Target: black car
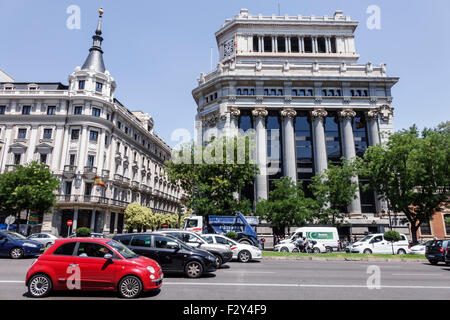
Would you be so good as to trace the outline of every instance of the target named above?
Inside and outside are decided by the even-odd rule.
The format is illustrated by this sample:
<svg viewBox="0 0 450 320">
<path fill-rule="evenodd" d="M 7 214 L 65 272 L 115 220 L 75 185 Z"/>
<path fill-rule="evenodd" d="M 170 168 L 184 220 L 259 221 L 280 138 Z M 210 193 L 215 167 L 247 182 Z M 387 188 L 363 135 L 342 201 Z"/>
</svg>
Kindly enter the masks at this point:
<svg viewBox="0 0 450 320">
<path fill-rule="evenodd" d="M 447 252 L 450 247 L 450 240 L 433 240 L 431 243 L 426 246 L 425 255 L 431 264 L 435 265 L 439 263 L 440 262 L 444 262 L 450 265 L 450 263 L 446 260 L 446 256 Z"/>
<path fill-rule="evenodd" d="M 213 255 L 203 250 L 192 248 L 176 238 L 166 235 L 150 233 L 140 233 L 138 234 L 128 234 L 116 236 L 112 239 L 121 242 L 137 254 L 150 258 L 158 262 L 161 266 L 164 273 L 183 273 L 190 278 L 197 278 L 205 273 L 214 272 L 216 269 L 216 260 Z"/>
<path fill-rule="evenodd" d="M 450 265 L 450 248 L 447 248 L 447 251 L 445 259 L 445 263 L 448 265 Z"/>
</svg>

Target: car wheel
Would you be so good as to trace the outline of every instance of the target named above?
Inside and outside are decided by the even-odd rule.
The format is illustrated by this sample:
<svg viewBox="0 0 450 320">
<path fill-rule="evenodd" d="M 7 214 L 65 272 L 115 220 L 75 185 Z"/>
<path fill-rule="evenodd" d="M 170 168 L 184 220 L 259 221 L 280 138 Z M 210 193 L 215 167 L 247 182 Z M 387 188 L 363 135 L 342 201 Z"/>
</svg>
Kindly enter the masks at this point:
<svg viewBox="0 0 450 320">
<path fill-rule="evenodd" d="M 223 261 L 220 255 L 215 255 L 216 261 L 216 267 L 218 270 L 221 266 Z"/>
<path fill-rule="evenodd" d="M 244 239 L 240 241 L 239 242 L 239 243 L 251 245 L 253 245 L 253 244 L 250 240 Z"/>
<path fill-rule="evenodd" d="M 10 253 L 10 257 L 13 259 L 18 259 L 22 258 L 24 254 L 24 250 L 21 248 L 18 247 L 11 249 Z"/>
<path fill-rule="evenodd" d="M 433 265 L 437 265 L 438 263 L 438 261 L 434 260 L 429 260 L 429 263 Z"/>
<path fill-rule="evenodd" d="M 289 249 L 286 247 L 282 247 L 280 250 L 280 252 L 289 252 Z M 293 251 L 293 252 L 297 252 L 299 251 L 298 250 L 299 249 L 293 249 Z M 294 251 L 295 250 L 297 250 L 297 251 Z"/>
<path fill-rule="evenodd" d="M 251 259 L 251 255 L 249 251 L 245 250 L 241 251 L 240 251 L 238 255 L 238 260 L 243 263 L 246 263 L 250 261 Z"/>
<path fill-rule="evenodd" d="M 141 293 L 143 288 L 141 280 L 138 277 L 134 276 L 125 276 L 119 283 L 119 290 L 118 290 L 121 297 L 127 299 L 134 299 L 138 297 Z"/>
<path fill-rule="evenodd" d="M 202 275 L 203 271 L 203 267 L 201 263 L 196 261 L 192 261 L 188 263 L 187 263 L 185 267 L 185 273 L 187 277 L 192 278 L 198 278 Z"/>
<path fill-rule="evenodd" d="M 321 253 L 320 249 L 316 247 L 316 248 L 313 249 L 313 253 L 317 254 Z"/>
<path fill-rule="evenodd" d="M 333 253 L 333 248 L 331 247 L 326 247 L 326 253 Z"/>
<path fill-rule="evenodd" d="M 46 244 L 46 248 L 48 248 L 52 246 L 52 243 L 50 242 Z"/>
<path fill-rule="evenodd" d="M 49 295 L 52 289 L 52 282 L 50 278 L 46 275 L 42 274 L 36 274 L 29 280 L 28 287 L 28 292 L 31 297 L 36 298 L 41 298 L 45 297 Z"/>
<path fill-rule="evenodd" d="M 372 251 L 370 249 L 366 249 L 362 252 L 365 254 L 372 254 Z"/>
<path fill-rule="evenodd" d="M 402 255 L 406 254 L 406 251 L 403 249 L 399 249 L 397 253 L 397 254 Z"/>
</svg>

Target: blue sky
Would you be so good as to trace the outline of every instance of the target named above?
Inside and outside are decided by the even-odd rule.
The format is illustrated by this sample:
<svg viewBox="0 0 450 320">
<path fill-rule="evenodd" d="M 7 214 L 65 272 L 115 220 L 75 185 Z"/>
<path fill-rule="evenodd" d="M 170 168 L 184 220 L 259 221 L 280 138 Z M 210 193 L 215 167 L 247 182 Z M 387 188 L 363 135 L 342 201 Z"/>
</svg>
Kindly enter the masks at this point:
<svg viewBox="0 0 450 320">
<path fill-rule="evenodd" d="M 250 13 L 269 15 L 278 11 L 277 0 L 193 0 L 189 1 L 173 0 L 155 1 L 67 0 L 0 0 L 0 29 L 2 33 L 0 44 L 0 68 L 7 72 L 18 81 L 46 81 L 67 83 L 67 77 L 75 68 L 84 62 L 91 44 L 91 38 L 96 26 L 99 7 L 103 6 L 105 11 L 103 28 L 105 65 L 119 84 L 115 96 L 130 109 L 148 111 L 155 119 L 156 131 L 172 146 L 177 143 L 170 140 L 171 134 L 176 128 L 186 128 L 192 132 L 196 106 L 191 93 L 201 72 L 210 72 L 210 47 L 214 48 L 214 65 L 217 60 L 217 49 L 214 34 L 225 20 L 239 13 L 240 8 L 248 8 Z M 356 46 L 362 63 L 371 62 L 375 64 L 386 62 L 389 75 L 401 77 L 400 83 L 393 89 L 396 130 L 408 127 L 415 123 L 421 128 L 435 126 L 441 122 L 450 119 L 450 108 L 447 97 L 450 92 L 450 55 L 449 24 L 450 0 L 421 1 L 417 0 L 280 0 L 281 14 L 298 15 L 332 16 L 336 9 L 340 9 L 360 23 L 356 33 Z M 71 30 L 66 27 L 67 9 L 71 5 L 78 5 L 81 9 L 81 30 Z M 366 12 L 369 5 L 378 5 L 381 9 L 381 30 L 369 30 L 365 24 L 369 16 Z"/>
</svg>

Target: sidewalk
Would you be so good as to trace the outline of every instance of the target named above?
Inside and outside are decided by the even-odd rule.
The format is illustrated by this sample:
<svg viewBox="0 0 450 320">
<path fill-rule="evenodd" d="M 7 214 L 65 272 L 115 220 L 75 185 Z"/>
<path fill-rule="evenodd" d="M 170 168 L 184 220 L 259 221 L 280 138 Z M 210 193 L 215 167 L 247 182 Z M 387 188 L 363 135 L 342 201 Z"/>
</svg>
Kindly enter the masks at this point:
<svg viewBox="0 0 450 320">
<path fill-rule="evenodd" d="M 365 255 L 357 256 L 349 254 L 343 253 L 336 253 L 328 255 L 326 254 L 313 254 L 309 255 L 303 254 L 288 254 L 278 255 L 274 252 L 266 251 L 263 254 L 263 259 L 276 260 L 297 260 L 320 261 L 345 261 L 374 262 L 399 262 L 426 263 L 428 262 L 425 257 L 421 258 L 417 257 L 417 258 L 409 256 L 407 257 L 402 257 L 398 255 L 394 256 L 390 255 L 368 255 L 370 256 Z"/>
</svg>

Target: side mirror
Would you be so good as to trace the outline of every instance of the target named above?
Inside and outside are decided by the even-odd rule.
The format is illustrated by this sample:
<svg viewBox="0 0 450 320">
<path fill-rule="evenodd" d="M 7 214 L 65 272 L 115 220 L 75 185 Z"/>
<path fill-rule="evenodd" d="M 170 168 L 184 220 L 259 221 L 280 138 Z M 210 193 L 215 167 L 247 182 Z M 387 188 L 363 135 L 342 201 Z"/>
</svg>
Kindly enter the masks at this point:
<svg viewBox="0 0 450 320">
<path fill-rule="evenodd" d="M 110 254 L 108 253 L 104 255 L 104 258 L 108 260 L 110 260 L 114 257 Z"/>
</svg>

